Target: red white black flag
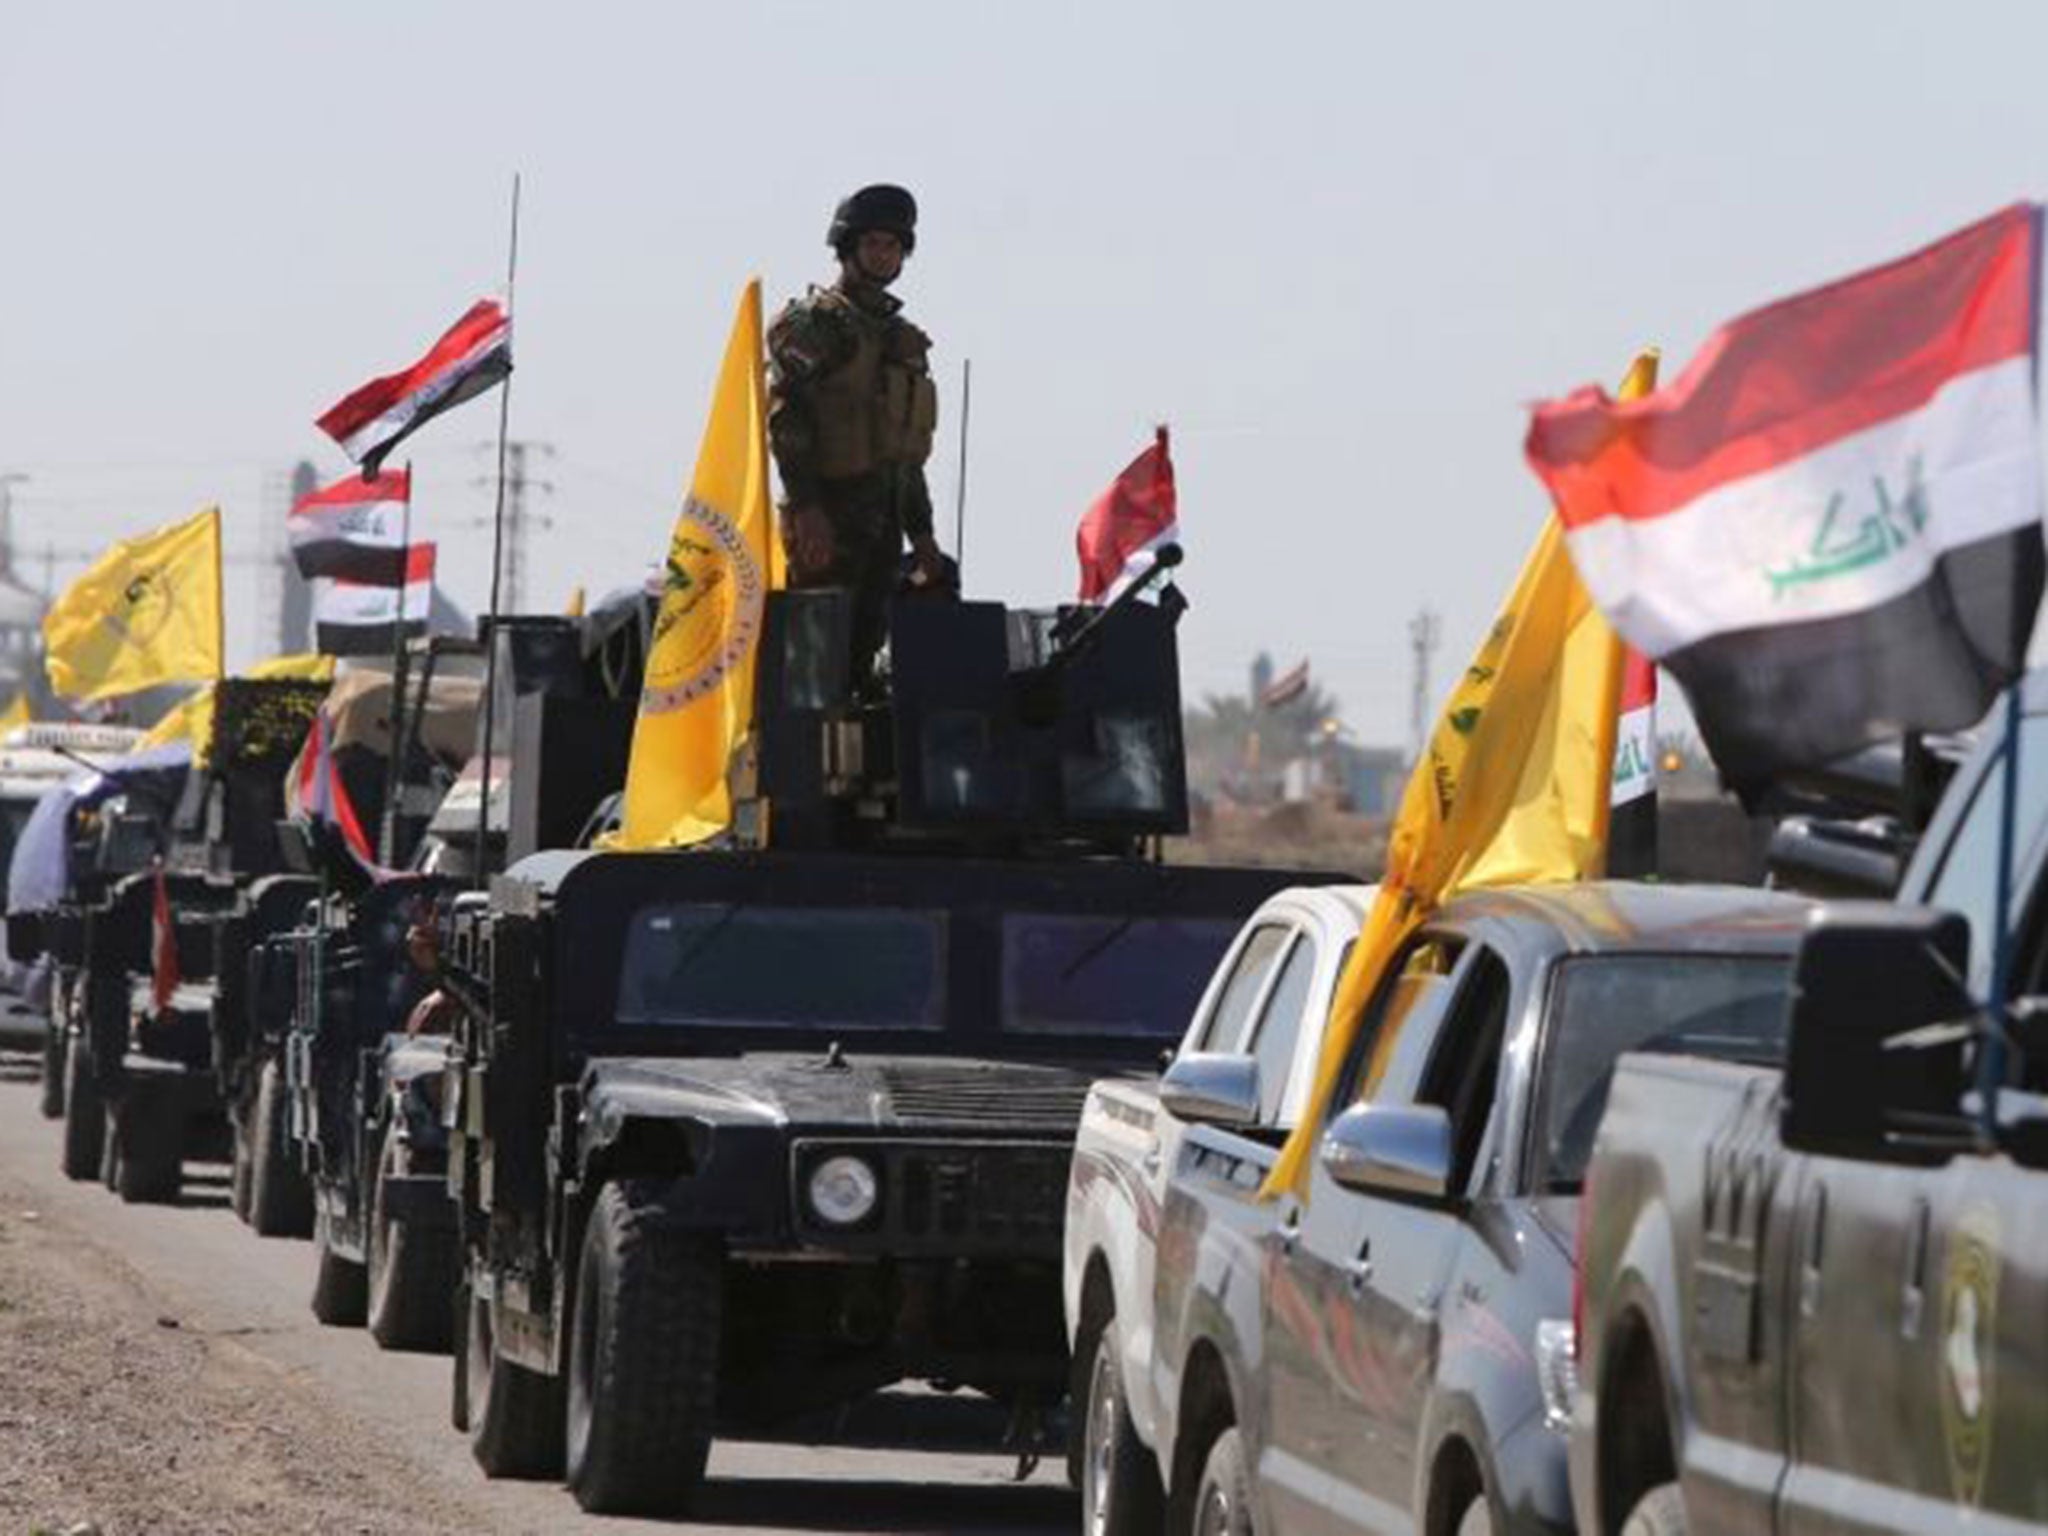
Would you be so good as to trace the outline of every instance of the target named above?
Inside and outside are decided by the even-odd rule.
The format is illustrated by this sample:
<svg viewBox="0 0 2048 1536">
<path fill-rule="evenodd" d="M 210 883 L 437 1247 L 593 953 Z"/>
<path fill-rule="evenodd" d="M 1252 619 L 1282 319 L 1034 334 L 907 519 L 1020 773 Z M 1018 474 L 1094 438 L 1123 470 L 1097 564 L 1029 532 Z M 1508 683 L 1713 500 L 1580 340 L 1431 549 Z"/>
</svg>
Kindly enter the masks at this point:
<svg viewBox="0 0 2048 1536">
<path fill-rule="evenodd" d="M 314 582 L 313 601 L 317 651 L 337 656 L 390 655 L 394 644 L 393 625 L 402 619 L 409 635 L 423 632 L 431 611 L 437 549 L 434 543 L 415 543 L 408 550 L 404 585 L 325 578 Z"/>
<path fill-rule="evenodd" d="M 1081 602 L 1107 604 L 1152 567 L 1154 552 L 1164 545 L 1178 542 L 1177 498 L 1166 427 L 1158 427 L 1155 442 L 1131 462 L 1107 491 L 1092 504 L 1078 526 L 1077 546 L 1081 570 L 1079 597 Z"/>
<path fill-rule="evenodd" d="M 500 383 L 512 370 L 510 316 L 496 299 L 480 300 L 440 338 L 420 360 L 400 372 L 374 379 L 350 393 L 318 418 L 316 423 L 371 477 L 394 446 L 431 419 Z"/>
<path fill-rule="evenodd" d="M 1269 682 L 1262 692 L 1259 702 L 1265 708 L 1278 709 L 1306 694 L 1309 682 L 1309 662 L 1305 659 L 1293 668 Z"/>
<path fill-rule="evenodd" d="M 1630 647 L 1624 651 L 1610 805 L 1607 875 L 1624 878 L 1641 878 L 1656 874 L 1659 868 L 1656 733 L 1657 664 Z"/>
<path fill-rule="evenodd" d="M 316 712 L 307 738 L 287 779 L 285 799 L 287 814 L 333 826 L 348 849 L 365 867 L 376 867 L 371 843 L 334 758 L 325 709 Z"/>
<path fill-rule="evenodd" d="M 1679 678 L 1721 772 L 1739 788 L 1754 789 L 1786 768 L 1828 760 L 1906 730 L 1950 730 L 1973 724 L 2022 666 L 2043 583 L 2042 500 L 2034 385 L 2040 210 L 2021 204 L 1894 263 L 1770 306 L 1724 326 L 1673 384 L 1635 401 L 1617 402 L 1595 387 L 1537 407 L 1526 444 L 1530 464 L 1552 493 L 1584 584 L 1622 636 Z"/>
<path fill-rule="evenodd" d="M 308 494 L 295 503 L 287 520 L 287 529 L 297 569 L 307 578 L 337 577 L 358 582 L 397 584 L 405 567 L 406 507 L 410 494 L 410 472 L 404 469 L 367 476 L 355 474 Z"/>
<path fill-rule="evenodd" d="M 159 860 L 154 872 L 151 925 L 151 994 L 152 1012 L 160 1015 L 167 1009 L 182 979 L 174 918 L 169 901 L 164 867 Z"/>
</svg>

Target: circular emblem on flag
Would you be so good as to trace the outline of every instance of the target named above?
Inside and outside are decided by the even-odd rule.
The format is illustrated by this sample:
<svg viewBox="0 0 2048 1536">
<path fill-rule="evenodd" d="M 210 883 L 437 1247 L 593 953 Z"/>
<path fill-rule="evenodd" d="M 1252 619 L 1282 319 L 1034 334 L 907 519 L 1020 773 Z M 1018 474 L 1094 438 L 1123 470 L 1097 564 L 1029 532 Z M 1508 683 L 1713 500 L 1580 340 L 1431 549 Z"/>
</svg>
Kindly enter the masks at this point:
<svg viewBox="0 0 2048 1536">
<path fill-rule="evenodd" d="M 712 691 L 751 652 L 759 634 L 765 595 L 762 574 L 740 530 L 725 514 L 690 497 L 677 523 L 663 575 L 662 596 L 653 630 L 641 704 L 643 713 L 660 714 L 676 710 Z"/>
<path fill-rule="evenodd" d="M 141 570 L 123 587 L 119 603 L 103 616 L 102 622 L 124 641 L 134 645 L 146 645 L 165 627 L 175 606 L 175 592 L 169 576 L 162 568 Z"/>
</svg>

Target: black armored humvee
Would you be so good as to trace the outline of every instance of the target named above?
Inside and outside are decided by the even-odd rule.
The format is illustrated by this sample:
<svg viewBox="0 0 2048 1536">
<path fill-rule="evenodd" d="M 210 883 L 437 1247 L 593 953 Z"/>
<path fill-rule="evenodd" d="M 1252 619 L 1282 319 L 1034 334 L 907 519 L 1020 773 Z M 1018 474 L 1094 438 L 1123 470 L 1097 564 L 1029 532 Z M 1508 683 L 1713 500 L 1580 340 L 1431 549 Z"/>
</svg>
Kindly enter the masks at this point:
<svg viewBox="0 0 2048 1536">
<path fill-rule="evenodd" d="M 1316 875 L 1164 865 L 1150 840 L 1186 826 L 1173 608 L 1135 603 L 1059 616 L 935 599 L 899 600 L 892 621 L 892 698 L 862 699 L 844 675 L 844 597 L 803 591 L 770 596 L 759 673 L 759 800 L 738 823 L 773 829 L 761 846 L 672 853 L 545 853 L 521 862 L 455 915 L 448 969 L 464 1006 L 446 1095 L 466 1257 L 454 1409 L 487 1473 L 566 1476 L 586 1509 L 674 1510 L 701 1480 L 713 1435 L 775 1421 L 909 1379 L 974 1388 L 1008 1405 L 1026 1435 L 1059 1403 L 1067 1378 L 1059 1274 L 1067 1165 L 1087 1086 L 1101 1074 L 1155 1070 L 1241 920 L 1273 891 Z"/>
</svg>

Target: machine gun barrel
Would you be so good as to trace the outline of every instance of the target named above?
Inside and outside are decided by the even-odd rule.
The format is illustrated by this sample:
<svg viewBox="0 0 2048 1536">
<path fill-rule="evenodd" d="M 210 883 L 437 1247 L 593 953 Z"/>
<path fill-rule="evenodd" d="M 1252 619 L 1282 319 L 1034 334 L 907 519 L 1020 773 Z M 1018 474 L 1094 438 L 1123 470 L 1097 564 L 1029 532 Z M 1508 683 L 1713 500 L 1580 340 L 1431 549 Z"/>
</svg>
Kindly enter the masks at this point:
<svg viewBox="0 0 2048 1536">
<path fill-rule="evenodd" d="M 1153 563 L 1110 602 L 1092 611 L 1070 633 L 1055 629 L 1054 636 L 1059 648 L 1040 671 L 1048 681 L 1070 666 L 1091 647 L 1102 628 L 1113 616 L 1134 603 L 1166 574 L 1182 562 L 1184 552 L 1178 543 L 1167 543 L 1153 552 Z"/>
</svg>

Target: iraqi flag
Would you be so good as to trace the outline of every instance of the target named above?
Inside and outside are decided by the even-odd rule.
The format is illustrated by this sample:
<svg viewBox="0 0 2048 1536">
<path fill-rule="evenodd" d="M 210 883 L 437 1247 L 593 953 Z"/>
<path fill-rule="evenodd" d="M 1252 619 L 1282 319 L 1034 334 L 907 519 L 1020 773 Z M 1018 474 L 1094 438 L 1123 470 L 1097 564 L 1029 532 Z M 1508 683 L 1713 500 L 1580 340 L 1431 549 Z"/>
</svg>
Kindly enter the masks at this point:
<svg viewBox="0 0 2048 1536">
<path fill-rule="evenodd" d="M 160 1015 L 167 1009 L 182 979 L 174 918 L 169 901 L 164 867 L 159 860 L 154 872 L 151 920 L 151 994 L 152 1012 Z"/>
<path fill-rule="evenodd" d="M 313 604 L 317 651 L 334 656 L 389 655 L 394 647 L 393 625 L 403 619 L 408 635 L 424 632 L 431 608 L 437 548 L 432 542 L 409 546 L 404 585 L 325 578 L 314 583 Z"/>
<path fill-rule="evenodd" d="M 418 361 L 402 371 L 364 383 L 316 419 L 319 427 L 335 440 L 366 475 L 373 475 L 396 444 L 438 415 L 470 399 L 505 379 L 512 370 L 510 317 L 504 306 L 493 298 L 476 302 Z"/>
<path fill-rule="evenodd" d="M 1607 874 L 1619 878 L 1645 878 L 1659 872 L 1656 734 L 1657 665 L 1637 650 L 1626 649 L 1623 656 L 1610 803 Z"/>
<path fill-rule="evenodd" d="M 305 578 L 336 577 L 359 582 L 396 584 L 404 568 L 411 472 L 403 469 L 369 476 L 352 475 L 298 499 L 287 518 L 287 530 L 296 566 Z"/>
<path fill-rule="evenodd" d="M 1081 572 L 1079 598 L 1082 603 L 1108 604 L 1151 568 L 1157 550 L 1178 541 L 1177 498 L 1166 427 L 1159 427 L 1154 442 L 1131 463 L 1085 513 L 1076 536 Z"/>
<path fill-rule="evenodd" d="M 332 826 L 355 858 L 367 868 L 375 868 L 376 863 L 371 843 L 334 758 L 325 709 L 316 712 L 306 740 L 286 780 L 286 810 L 289 815 Z"/>
<path fill-rule="evenodd" d="M 1616 402 L 1594 387 L 1537 407 L 1525 447 L 1531 465 L 1553 495 L 1584 583 L 1619 633 L 1678 678 L 1724 777 L 1750 792 L 1787 768 L 1824 761 L 1908 730 L 1956 730 L 1976 721 L 2021 669 L 2043 585 L 2042 499 L 2034 384 L 2040 210 L 2020 204 L 1895 263 L 1774 304 L 1722 327 L 1675 382 L 1636 401 Z"/>
</svg>

